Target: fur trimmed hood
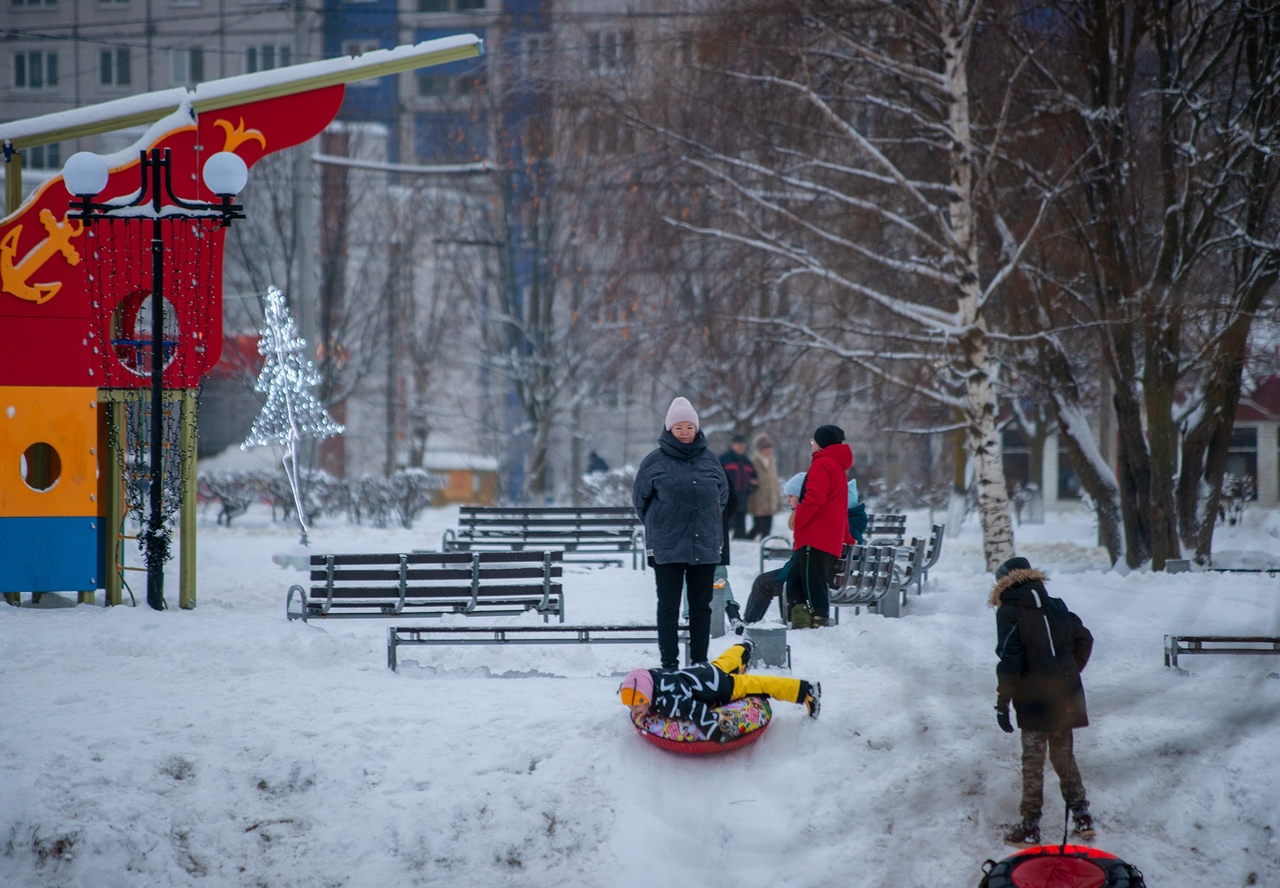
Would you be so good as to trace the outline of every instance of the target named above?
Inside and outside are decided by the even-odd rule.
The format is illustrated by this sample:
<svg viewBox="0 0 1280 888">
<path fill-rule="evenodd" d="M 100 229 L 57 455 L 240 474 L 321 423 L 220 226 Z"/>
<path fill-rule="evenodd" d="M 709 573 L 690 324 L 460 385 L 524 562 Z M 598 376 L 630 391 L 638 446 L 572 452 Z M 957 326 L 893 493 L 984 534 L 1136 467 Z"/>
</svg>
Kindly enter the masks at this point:
<svg viewBox="0 0 1280 888">
<path fill-rule="evenodd" d="M 1001 598 L 1004 592 L 1015 586 L 1034 581 L 1039 581 L 1042 585 L 1049 578 L 1042 571 L 1034 569 L 1017 569 L 1010 572 L 994 584 L 989 595 L 989 605 L 996 608 L 1002 604 Z"/>
</svg>

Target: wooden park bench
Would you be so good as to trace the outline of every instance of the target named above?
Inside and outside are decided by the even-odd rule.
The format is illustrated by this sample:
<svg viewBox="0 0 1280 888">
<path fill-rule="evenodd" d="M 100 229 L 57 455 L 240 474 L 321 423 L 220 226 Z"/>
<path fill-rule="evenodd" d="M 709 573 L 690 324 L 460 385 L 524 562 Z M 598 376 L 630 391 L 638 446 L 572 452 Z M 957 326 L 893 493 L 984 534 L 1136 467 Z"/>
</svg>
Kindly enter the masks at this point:
<svg viewBox="0 0 1280 888">
<path fill-rule="evenodd" d="M 437 616 L 449 613 L 472 615 L 513 615 L 533 610 L 542 615 L 545 623 L 552 614 L 564 621 L 562 552 L 540 551 L 532 552 L 474 552 L 444 553 L 311 555 L 309 586 L 291 585 L 286 598 L 287 619 Z"/>
<path fill-rule="evenodd" d="M 1172 667 L 1181 671 L 1178 666 L 1178 655 L 1209 654 L 1241 655 L 1246 654 L 1280 654 L 1280 636 L 1181 636 L 1165 635 L 1164 662 L 1166 667 Z"/>
<path fill-rule="evenodd" d="M 566 560 L 581 562 L 623 565 L 623 555 L 630 553 L 633 568 L 643 568 L 644 544 L 642 523 L 632 508 L 622 507 L 493 507 L 461 506 L 458 529 L 449 528 L 444 532 L 441 549 L 446 552 L 552 550 L 563 552 Z"/>
<path fill-rule="evenodd" d="M 597 643 L 657 645 L 657 625 L 614 625 L 562 626 L 523 626 L 453 627 L 393 626 L 388 628 L 387 657 L 388 667 L 396 672 L 398 665 L 398 649 L 403 646 L 426 645 L 582 644 Z M 679 631 L 679 642 L 688 644 L 688 626 L 680 626 Z"/>
</svg>

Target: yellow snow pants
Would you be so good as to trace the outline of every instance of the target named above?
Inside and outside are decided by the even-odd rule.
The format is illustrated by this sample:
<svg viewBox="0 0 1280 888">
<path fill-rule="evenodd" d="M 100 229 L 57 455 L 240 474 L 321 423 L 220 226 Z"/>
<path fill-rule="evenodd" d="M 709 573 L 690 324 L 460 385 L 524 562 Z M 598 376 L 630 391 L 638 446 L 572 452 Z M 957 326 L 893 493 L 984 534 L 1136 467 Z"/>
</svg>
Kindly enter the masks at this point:
<svg viewBox="0 0 1280 888">
<path fill-rule="evenodd" d="M 745 649 L 741 644 L 735 644 L 718 656 L 712 665 L 731 676 L 733 680 L 732 700 L 738 700 L 749 695 L 764 695 L 784 702 L 799 703 L 800 679 L 770 675 L 745 674 L 746 667 L 741 660 Z"/>
</svg>

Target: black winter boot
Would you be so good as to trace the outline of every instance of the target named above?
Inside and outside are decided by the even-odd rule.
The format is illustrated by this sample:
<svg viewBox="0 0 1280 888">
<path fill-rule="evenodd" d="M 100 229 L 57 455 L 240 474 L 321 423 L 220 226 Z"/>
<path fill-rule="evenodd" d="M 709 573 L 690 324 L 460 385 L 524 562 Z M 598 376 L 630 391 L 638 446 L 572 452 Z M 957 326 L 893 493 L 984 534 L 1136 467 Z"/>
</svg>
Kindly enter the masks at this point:
<svg viewBox="0 0 1280 888">
<path fill-rule="evenodd" d="M 1041 844 L 1039 820 L 1024 820 L 1005 834 L 1004 841 L 1008 844 L 1018 846 L 1032 846 Z"/>
</svg>

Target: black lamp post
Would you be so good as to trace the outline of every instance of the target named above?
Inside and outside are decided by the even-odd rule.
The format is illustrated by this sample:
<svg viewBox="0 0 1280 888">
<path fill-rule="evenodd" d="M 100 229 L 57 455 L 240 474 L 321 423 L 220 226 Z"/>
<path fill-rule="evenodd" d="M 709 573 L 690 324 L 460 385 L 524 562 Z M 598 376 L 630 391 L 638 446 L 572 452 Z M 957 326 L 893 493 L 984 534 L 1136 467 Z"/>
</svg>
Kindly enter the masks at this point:
<svg viewBox="0 0 1280 888">
<path fill-rule="evenodd" d="M 125 215 L 128 210 L 150 203 L 152 226 L 151 250 L 152 260 L 150 397 L 151 401 L 149 518 L 146 534 L 147 603 L 156 611 L 165 607 L 163 565 L 168 558 L 169 532 L 163 517 L 163 375 L 167 361 L 164 339 L 163 222 L 207 218 L 217 219 L 223 227 L 244 216 L 241 206 L 231 201 L 247 182 L 247 168 L 242 159 L 230 152 L 215 153 L 204 166 L 203 181 L 219 198 L 219 202 L 186 201 L 173 194 L 170 149 L 154 148 L 140 152 L 141 185 L 137 196 L 127 204 L 93 202 L 106 185 L 110 173 L 105 159 L 86 151 L 69 157 L 63 173 L 64 184 L 75 197 L 68 217 L 82 219 L 87 226 L 99 219 Z M 162 211 L 164 195 L 178 211 Z"/>
</svg>

